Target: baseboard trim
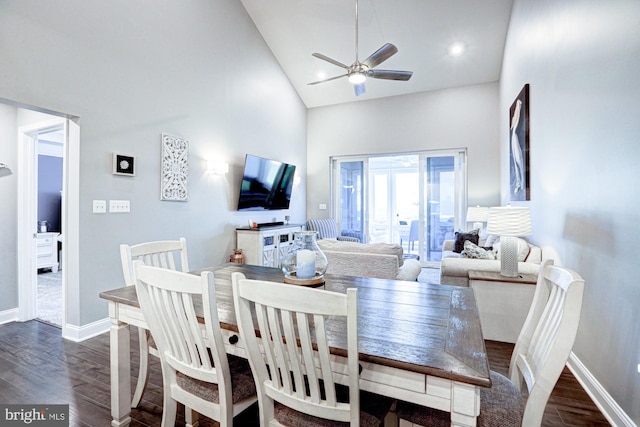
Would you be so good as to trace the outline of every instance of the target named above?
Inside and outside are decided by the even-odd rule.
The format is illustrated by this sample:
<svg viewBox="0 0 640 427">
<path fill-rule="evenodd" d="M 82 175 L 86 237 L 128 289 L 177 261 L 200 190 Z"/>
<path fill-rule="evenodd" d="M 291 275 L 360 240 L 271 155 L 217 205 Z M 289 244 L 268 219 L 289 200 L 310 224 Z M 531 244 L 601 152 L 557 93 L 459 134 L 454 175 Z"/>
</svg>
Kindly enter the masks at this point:
<svg viewBox="0 0 640 427">
<path fill-rule="evenodd" d="M 13 308 L 15 309 L 11 309 L 0 312 L 0 325 L 7 323 L 13 322 L 19 320 L 19 309 L 17 308 Z"/>
<path fill-rule="evenodd" d="M 569 369 L 607 419 L 613 426 L 638 427 L 630 417 L 624 411 L 575 354 L 571 352 L 567 365 Z"/>
<path fill-rule="evenodd" d="M 62 338 L 76 342 L 80 342 L 109 331 L 111 323 L 108 317 L 83 326 L 79 326 L 68 324 L 64 325 L 62 329 Z"/>
</svg>

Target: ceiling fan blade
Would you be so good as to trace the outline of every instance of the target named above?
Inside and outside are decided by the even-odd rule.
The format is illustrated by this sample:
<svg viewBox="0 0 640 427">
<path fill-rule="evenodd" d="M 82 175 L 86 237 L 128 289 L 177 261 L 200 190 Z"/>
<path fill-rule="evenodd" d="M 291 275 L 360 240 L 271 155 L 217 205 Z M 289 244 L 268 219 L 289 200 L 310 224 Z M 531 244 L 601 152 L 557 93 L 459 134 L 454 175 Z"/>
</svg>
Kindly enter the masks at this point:
<svg viewBox="0 0 640 427">
<path fill-rule="evenodd" d="M 371 69 L 382 63 L 393 55 L 399 51 L 396 46 L 388 42 L 362 62 L 362 63 Z"/>
<path fill-rule="evenodd" d="M 348 76 L 348 74 L 344 74 L 342 75 L 336 76 L 322 80 L 309 83 L 307 84 L 310 85 L 314 85 L 338 79 L 344 77 Z"/>
<path fill-rule="evenodd" d="M 389 70 L 369 70 L 366 75 L 373 78 L 394 80 L 407 81 L 412 77 L 413 72 L 409 71 Z"/>
<path fill-rule="evenodd" d="M 350 68 L 346 65 L 329 57 L 319 53 L 313 53 L 312 56 L 323 60 L 328 62 L 345 69 L 349 69 Z"/>
<path fill-rule="evenodd" d="M 358 96 L 362 95 L 366 93 L 366 88 L 365 83 L 355 84 L 354 87 L 355 95 Z"/>
</svg>

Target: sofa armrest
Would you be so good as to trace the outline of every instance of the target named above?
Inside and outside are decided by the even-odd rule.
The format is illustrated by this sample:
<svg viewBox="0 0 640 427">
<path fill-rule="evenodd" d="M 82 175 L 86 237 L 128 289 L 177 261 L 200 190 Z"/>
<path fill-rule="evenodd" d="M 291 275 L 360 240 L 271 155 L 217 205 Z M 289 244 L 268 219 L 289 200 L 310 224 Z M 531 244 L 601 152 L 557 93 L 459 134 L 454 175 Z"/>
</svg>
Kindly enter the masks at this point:
<svg viewBox="0 0 640 427">
<path fill-rule="evenodd" d="M 416 281 L 422 270 L 422 267 L 419 261 L 415 259 L 405 259 L 403 265 L 398 269 L 398 273 L 395 278 L 398 280 Z"/>
<path fill-rule="evenodd" d="M 453 251 L 454 249 L 454 240 L 444 240 L 442 249 L 443 253 L 445 251 Z"/>
</svg>

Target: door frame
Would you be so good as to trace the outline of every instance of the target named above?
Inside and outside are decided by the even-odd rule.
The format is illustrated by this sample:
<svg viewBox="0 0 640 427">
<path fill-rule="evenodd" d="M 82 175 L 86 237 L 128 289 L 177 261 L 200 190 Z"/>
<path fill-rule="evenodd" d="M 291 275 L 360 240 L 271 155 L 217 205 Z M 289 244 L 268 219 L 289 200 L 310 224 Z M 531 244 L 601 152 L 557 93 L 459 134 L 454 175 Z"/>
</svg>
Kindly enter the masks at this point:
<svg viewBox="0 0 640 427">
<path fill-rule="evenodd" d="M 336 190 L 335 186 L 341 182 L 341 171 L 340 167 L 342 162 L 362 162 L 362 198 L 361 202 L 362 206 L 361 230 L 362 236 L 362 243 L 369 243 L 369 208 L 368 181 L 366 177 L 369 173 L 369 160 L 367 156 L 337 156 L 330 158 L 330 204 L 329 208 L 330 216 L 336 220 L 339 230 L 342 230 L 342 217 L 341 213 L 342 199 L 342 192 Z"/>
<path fill-rule="evenodd" d="M 78 295 L 79 287 L 79 152 L 80 137 L 79 126 L 68 118 L 52 115 L 52 119 L 18 127 L 18 163 L 20 167 L 18 175 L 18 202 L 17 207 L 18 219 L 17 223 L 18 235 L 17 243 L 18 275 L 18 316 L 20 321 L 27 321 L 35 318 L 37 314 L 36 306 L 37 284 L 36 253 L 37 211 L 37 143 L 38 135 L 48 131 L 62 129 L 64 134 L 63 163 L 63 189 L 61 223 L 63 233 L 63 249 L 60 263 L 62 271 L 62 336 L 72 338 L 74 335 L 67 324 L 68 302 L 78 300 L 69 296 Z"/>
</svg>

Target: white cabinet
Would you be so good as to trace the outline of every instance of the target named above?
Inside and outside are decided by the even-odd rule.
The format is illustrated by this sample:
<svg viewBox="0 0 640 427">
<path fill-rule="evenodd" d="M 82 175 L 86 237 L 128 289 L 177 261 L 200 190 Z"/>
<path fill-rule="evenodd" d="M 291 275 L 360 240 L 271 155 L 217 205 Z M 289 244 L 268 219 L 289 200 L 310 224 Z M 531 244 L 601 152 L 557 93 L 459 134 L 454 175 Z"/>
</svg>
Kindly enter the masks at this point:
<svg viewBox="0 0 640 427">
<path fill-rule="evenodd" d="M 236 229 L 237 237 L 237 248 L 243 250 L 246 264 L 266 266 L 279 268 L 282 260 L 292 245 L 294 240 L 294 232 L 301 231 L 302 225 L 281 225 L 279 226 L 272 226 L 253 229 L 246 227 Z"/>
<path fill-rule="evenodd" d="M 37 233 L 36 248 L 37 259 L 36 264 L 38 269 L 45 268 L 50 268 L 52 272 L 58 272 L 58 239 L 59 233 L 51 232 L 47 232 L 45 233 Z"/>
</svg>

